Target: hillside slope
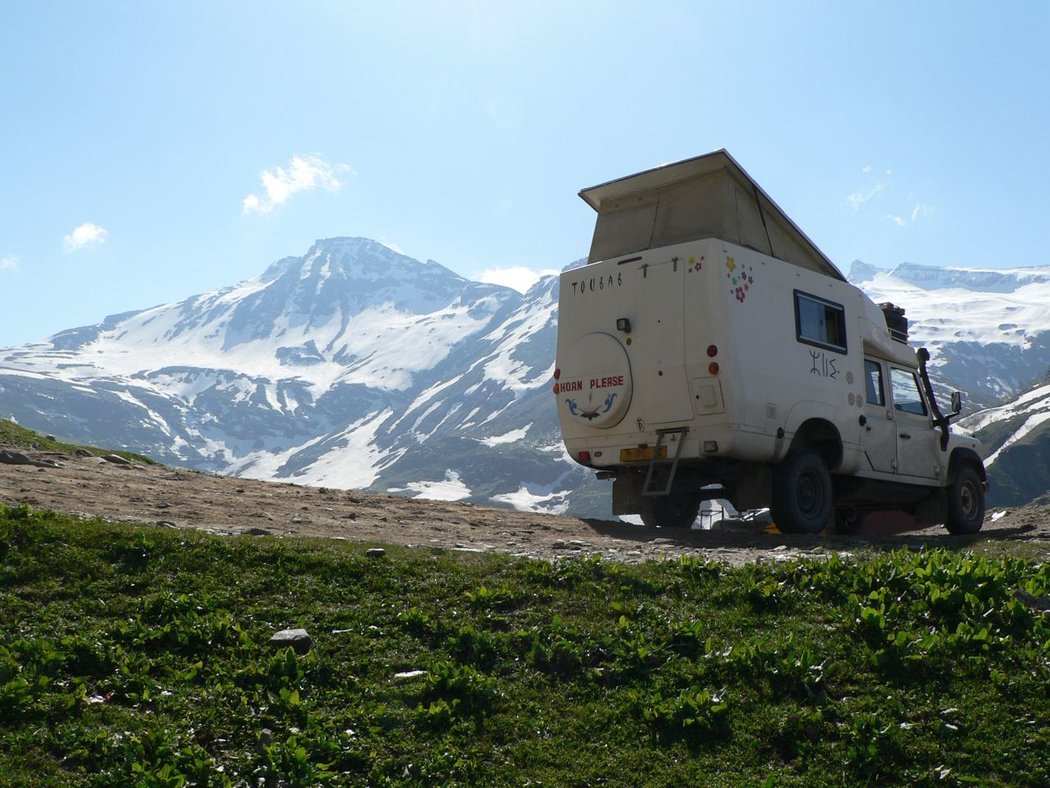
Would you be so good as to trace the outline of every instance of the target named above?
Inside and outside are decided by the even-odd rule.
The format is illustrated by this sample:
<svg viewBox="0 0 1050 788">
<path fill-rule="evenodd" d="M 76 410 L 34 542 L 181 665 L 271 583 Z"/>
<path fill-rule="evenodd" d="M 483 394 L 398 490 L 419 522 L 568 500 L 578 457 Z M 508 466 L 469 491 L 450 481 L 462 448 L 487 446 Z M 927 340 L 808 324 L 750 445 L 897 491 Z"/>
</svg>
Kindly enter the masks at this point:
<svg viewBox="0 0 1050 788">
<path fill-rule="evenodd" d="M 789 535 L 765 532 L 759 524 L 730 523 L 703 530 L 651 529 L 619 522 L 523 512 L 456 502 L 424 500 L 382 494 L 234 478 L 157 465 L 115 464 L 98 458 L 51 452 L 28 452 L 34 458 L 58 464 L 58 468 L 0 464 L 0 503 L 20 504 L 93 518 L 158 524 L 166 527 L 202 529 L 224 534 L 325 537 L 363 542 L 427 546 L 447 550 L 497 552 L 545 559 L 598 554 L 609 560 L 632 562 L 689 555 L 735 564 L 862 551 L 927 546 L 982 546 L 992 552 L 1022 551 L 1027 558 L 1050 559 L 1050 508 L 1028 507 L 990 514 L 982 532 L 974 537 L 952 537 L 941 526 L 907 531 L 895 520 L 867 522 L 857 534 Z"/>
<path fill-rule="evenodd" d="M 0 416 L 80 442 L 119 446 L 171 464 L 251 478 L 289 480 L 305 484 L 388 491 L 557 512 L 600 514 L 609 510 L 601 486 L 563 454 L 549 394 L 556 326 L 557 278 L 548 276 L 523 296 L 507 288 L 467 281 L 433 261 L 421 263 L 364 238 L 338 238 L 319 241 L 303 257 L 280 260 L 255 279 L 177 303 L 110 317 L 98 325 L 64 331 L 39 344 L 0 351 Z"/>
</svg>

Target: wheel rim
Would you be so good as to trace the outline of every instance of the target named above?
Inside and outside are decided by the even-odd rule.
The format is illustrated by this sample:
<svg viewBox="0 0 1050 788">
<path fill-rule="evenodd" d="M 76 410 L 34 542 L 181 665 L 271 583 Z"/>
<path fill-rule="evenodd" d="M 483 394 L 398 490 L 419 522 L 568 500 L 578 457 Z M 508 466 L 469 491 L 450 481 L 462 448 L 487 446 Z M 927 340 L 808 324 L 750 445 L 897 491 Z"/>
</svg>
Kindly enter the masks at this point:
<svg viewBox="0 0 1050 788">
<path fill-rule="evenodd" d="M 960 493 L 960 507 L 964 515 L 968 519 L 972 519 L 976 517 L 978 508 L 978 496 L 976 487 L 972 481 L 968 481 L 961 486 Z"/>
<path fill-rule="evenodd" d="M 809 516 L 821 510 L 824 498 L 822 488 L 814 474 L 806 473 L 800 477 L 797 490 L 798 508 Z"/>
</svg>

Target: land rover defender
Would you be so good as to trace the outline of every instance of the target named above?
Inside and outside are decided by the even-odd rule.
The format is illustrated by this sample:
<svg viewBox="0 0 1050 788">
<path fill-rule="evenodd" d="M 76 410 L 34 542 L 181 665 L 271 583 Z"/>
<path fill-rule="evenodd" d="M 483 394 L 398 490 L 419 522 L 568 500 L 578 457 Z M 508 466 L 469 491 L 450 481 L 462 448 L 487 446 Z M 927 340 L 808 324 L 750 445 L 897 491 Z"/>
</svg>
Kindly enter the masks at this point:
<svg viewBox="0 0 1050 788">
<path fill-rule="evenodd" d="M 598 215 L 587 265 L 561 274 L 554 390 L 564 443 L 572 458 L 612 481 L 613 514 L 638 514 L 647 525 L 690 527 L 704 499 L 727 499 L 738 509 L 770 508 L 774 523 L 784 532 L 816 533 L 831 523 L 844 530 L 869 511 L 904 510 L 922 524 L 944 523 L 951 533 L 976 533 L 983 524 L 987 483 L 978 440 L 951 431 L 949 422 L 962 408 L 958 392 L 947 415 L 940 410 L 926 371 L 927 352 L 909 347 L 905 311 L 891 304 L 876 305 L 847 279 L 724 150 L 594 186 L 579 193 Z"/>
</svg>

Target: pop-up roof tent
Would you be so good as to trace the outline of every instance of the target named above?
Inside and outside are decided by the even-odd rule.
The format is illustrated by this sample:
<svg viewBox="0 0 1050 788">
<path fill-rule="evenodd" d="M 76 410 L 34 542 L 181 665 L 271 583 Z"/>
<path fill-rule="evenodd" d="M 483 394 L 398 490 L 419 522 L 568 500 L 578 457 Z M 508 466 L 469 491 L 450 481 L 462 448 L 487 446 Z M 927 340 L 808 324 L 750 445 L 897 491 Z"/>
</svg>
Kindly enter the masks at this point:
<svg viewBox="0 0 1050 788">
<path fill-rule="evenodd" d="M 599 213 L 588 262 L 596 262 L 644 250 L 706 238 L 718 238 L 844 281 L 843 274 L 769 197 L 724 149 L 709 154 L 652 169 L 583 190 L 579 195 Z"/>
</svg>

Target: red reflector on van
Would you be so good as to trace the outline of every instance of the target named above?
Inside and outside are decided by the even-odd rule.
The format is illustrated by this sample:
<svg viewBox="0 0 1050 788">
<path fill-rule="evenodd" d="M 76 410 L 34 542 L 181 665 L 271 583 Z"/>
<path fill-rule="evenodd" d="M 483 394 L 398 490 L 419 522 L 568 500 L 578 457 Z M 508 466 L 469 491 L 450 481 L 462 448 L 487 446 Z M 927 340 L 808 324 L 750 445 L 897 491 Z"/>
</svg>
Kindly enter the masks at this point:
<svg viewBox="0 0 1050 788">
<path fill-rule="evenodd" d="M 718 374 L 720 368 L 718 362 L 714 362 L 714 361 L 709 364 L 708 370 L 711 375 L 715 375 Z"/>
<path fill-rule="evenodd" d="M 707 347 L 707 354 L 710 358 L 714 358 L 717 354 L 718 350 L 717 346 L 712 344 Z"/>
<path fill-rule="evenodd" d="M 590 451 L 581 451 L 578 455 L 578 461 L 581 463 L 590 463 L 591 459 Z"/>
</svg>

